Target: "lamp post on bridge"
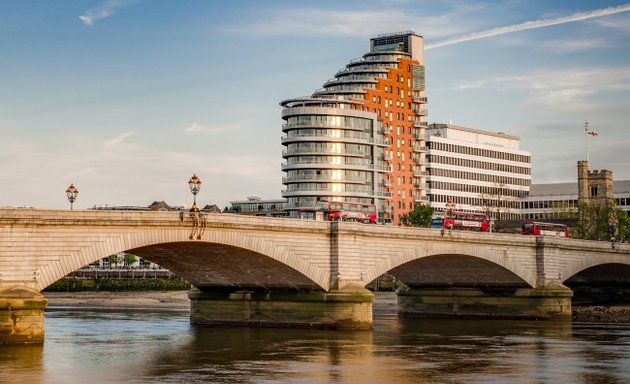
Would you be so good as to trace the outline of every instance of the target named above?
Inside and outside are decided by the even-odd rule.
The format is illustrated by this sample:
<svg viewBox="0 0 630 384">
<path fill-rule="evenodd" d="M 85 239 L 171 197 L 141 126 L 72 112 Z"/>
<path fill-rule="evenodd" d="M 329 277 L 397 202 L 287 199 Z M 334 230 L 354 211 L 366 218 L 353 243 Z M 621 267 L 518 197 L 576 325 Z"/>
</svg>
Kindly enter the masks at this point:
<svg viewBox="0 0 630 384">
<path fill-rule="evenodd" d="M 79 190 L 72 184 L 71 184 L 66 191 L 68 201 L 70 202 L 70 208 L 72 211 L 73 207 L 73 204 L 76 199 L 79 192 Z"/>
<path fill-rule="evenodd" d="M 191 192 L 193 195 L 194 199 L 193 204 L 190 210 L 191 212 L 195 212 L 199 211 L 199 210 L 196 204 L 196 196 L 197 194 L 200 190 L 202 182 L 201 181 L 196 175 L 197 174 L 193 174 L 193 175 L 188 182 L 189 187 Z"/>
</svg>

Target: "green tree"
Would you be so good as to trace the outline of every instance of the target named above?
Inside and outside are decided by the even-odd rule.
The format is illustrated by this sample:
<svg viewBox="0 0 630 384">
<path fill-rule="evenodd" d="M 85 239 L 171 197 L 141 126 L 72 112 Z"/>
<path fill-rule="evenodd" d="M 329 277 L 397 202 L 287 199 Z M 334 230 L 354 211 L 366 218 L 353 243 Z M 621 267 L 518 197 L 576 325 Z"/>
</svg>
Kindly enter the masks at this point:
<svg viewBox="0 0 630 384">
<path fill-rule="evenodd" d="M 581 239 L 607 241 L 620 236 L 623 231 L 624 235 L 627 227 L 626 221 L 627 215 L 620 214 L 614 202 L 611 201 L 606 204 L 596 205 L 587 204 L 583 203 L 578 206 L 578 210 L 574 225 L 571 229 L 572 237 Z M 619 215 L 623 216 L 624 223 L 620 226 L 619 219 Z"/>
<path fill-rule="evenodd" d="M 107 263 L 108 261 L 110 265 L 117 265 L 118 263 L 118 258 L 116 254 L 115 254 L 108 256 L 106 259 Z"/>
<path fill-rule="evenodd" d="M 131 265 L 135 263 L 137 261 L 137 257 L 133 254 L 129 253 L 125 253 L 124 259 L 124 263 L 127 265 Z"/>
<path fill-rule="evenodd" d="M 619 209 L 617 210 L 618 228 L 618 240 L 628 242 L 630 241 L 630 215 L 625 211 Z"/>
<path fill-rule="evenodd" d="M 400 221 L 401 224 L 407 226 L 414 226 L 427 227 L 429 226 L 434 209 L 427 205 L 422 205 L 420 204 L 415 206 L 413 210 L 406 213 L 401 216 Z"/>
</svg>

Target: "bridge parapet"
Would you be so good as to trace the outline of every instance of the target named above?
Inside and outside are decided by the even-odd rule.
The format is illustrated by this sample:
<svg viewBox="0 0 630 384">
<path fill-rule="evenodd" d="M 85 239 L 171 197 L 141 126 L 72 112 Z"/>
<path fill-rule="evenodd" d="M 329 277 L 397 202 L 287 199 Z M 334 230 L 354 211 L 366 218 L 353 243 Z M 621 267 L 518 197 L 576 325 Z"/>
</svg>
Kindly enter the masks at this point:
<svg viewBox="0 0 630 384">
<path fill-rule="evenodd" d="M 418 288 L 425 297 L 437 297 L 434 291 L 421 290 L 429 286 L 450 285 L 461 291 L 436 294 L 442 298 L 471 295 L 482 297 L 486 292 L 461 289 L 491 286 L 507 286 L 518 290 L 514 301 L 526 302 L 532 297 L 540 299 L 531 311 L 567 312 L 567 299 L 570 307 L 570 291 L 561 284 L 582 270 L 606 263 L 630 265 L 630 244 L 624 244 L 514 235 L 371 225 L 343 222 L 329 222 L 211 213 L 191 216 L 190 212 L 86 211 L 19 209 L 0 209 L 0 290 L 37 293 L 53 282 L 80 267 L 120 251 L 136 251 L 163 265 L 204 291 L 193 297 L 200 300 L 220 297 L 208 292 L 217 286 L 227 293 L 228 312 L 242 305 L 231 301 L 232 295 L 258 301 L 242 313 L 257 313 L 251 309 L 287 312 L 300 312 L 305 302 L 282 296 L 280 306 L 267 305 L 272 291 L 278 298 L 290 291 L 314 293 L 307 302 L 319 302 L 317 313 L 324 319 L 327 310 L 336 313 L 340 322 L 356 322 L 347 314 L 366 313 L 373 297 L 363 288 L 385 272 L 396 273 L 407 286 Z M 488 301 L 490 308 L 508 305 L 505 300 Z M 361 326 L 371 323 L 371 317 L 361 315 Z M 215 308 L 212 304 L 206 314 L 212 314 Z M 309 311 L 302 311 L 302 321 Z M 34 296 L 34 302 L 43 298 Z"/>
</svg>

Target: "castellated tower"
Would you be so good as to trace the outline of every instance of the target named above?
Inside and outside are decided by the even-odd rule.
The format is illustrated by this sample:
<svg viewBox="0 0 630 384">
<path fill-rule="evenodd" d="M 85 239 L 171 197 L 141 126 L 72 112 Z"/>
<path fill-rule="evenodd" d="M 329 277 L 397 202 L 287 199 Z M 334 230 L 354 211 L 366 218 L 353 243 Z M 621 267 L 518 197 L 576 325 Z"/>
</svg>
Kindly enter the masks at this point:
<svg viewBox="0 0 630 384">
<path fill-rule="evenodd" d="M 614 199 L 613 192 L 613 175 L 611 170 L 600 170 L 589 171 L 588 165 L 588 161 L 578 161 L 578 203 L 585 203 L 596 206 L 601 206 Z"/>
</svg>

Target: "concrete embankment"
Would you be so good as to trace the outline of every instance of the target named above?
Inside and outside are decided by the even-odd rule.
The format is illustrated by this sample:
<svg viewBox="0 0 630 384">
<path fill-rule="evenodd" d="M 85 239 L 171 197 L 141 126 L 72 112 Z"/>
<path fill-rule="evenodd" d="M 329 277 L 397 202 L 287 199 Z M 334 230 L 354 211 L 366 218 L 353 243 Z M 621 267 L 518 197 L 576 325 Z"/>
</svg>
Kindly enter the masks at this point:
<svg viewBox="0 0 630 384">
<path fill-rule="evenodd" d="M 43 292 L 48 302 L 48 306 L 60 306 L 106 308 L 148 308 L 175 309 L 184 310 L 189 309 L 190 303 L 188 297 L 188 291 L 152 291 L 126 292 L 85 291 L 81 292 Z M 581 306 L 573 308 L 573 321 L 620 323 L 630 323 L 630 306 Z M 378 292 L 373 306 L 375 312 L 396 312 L 396 295 L 392 292 Z"/>
</svg>

